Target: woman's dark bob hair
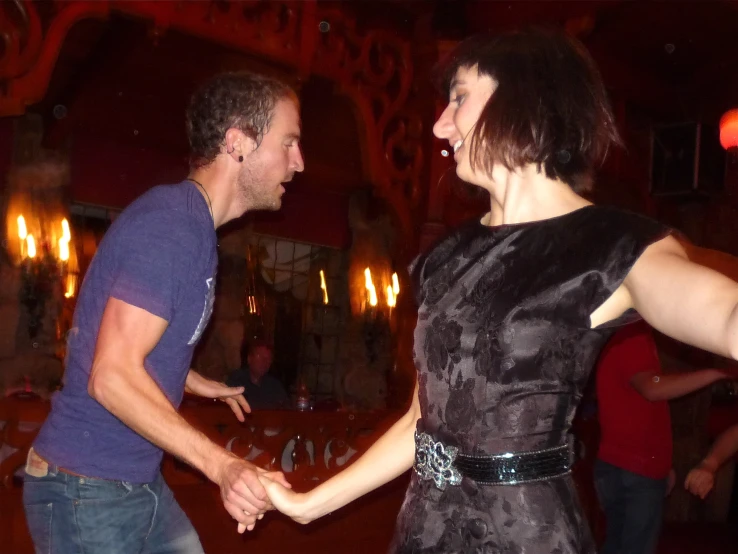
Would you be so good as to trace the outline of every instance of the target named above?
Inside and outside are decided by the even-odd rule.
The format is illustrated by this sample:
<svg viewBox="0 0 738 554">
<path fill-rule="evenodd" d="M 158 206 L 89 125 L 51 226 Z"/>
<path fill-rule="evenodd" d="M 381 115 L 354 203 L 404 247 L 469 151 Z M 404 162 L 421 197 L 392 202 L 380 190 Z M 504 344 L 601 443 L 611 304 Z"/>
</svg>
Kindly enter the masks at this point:
<svg viewBox="0 0 738 554">
<path fill-rule="evenodd" d="M 470 153 L 471 168 L 481 168 L 490 176 L 495 163 L 499 163 L 511 170 L 533 163 L 550 178 L 562 180 L 579 193 L 589 180 L 581 178 L 603 162 L 611 144 L 621 144 L 605 88 L 596 65 L 582 44 L 559 30 L 532 29 L 493 36 L 474 36 L 460 43 L 441 67 L 439 73 L 442 90 L 450 94 L 458 68 L 477 68 L 478 74 L 492 77 L 498 85 L 482 112 L 471 136 Z"/>
</svg>

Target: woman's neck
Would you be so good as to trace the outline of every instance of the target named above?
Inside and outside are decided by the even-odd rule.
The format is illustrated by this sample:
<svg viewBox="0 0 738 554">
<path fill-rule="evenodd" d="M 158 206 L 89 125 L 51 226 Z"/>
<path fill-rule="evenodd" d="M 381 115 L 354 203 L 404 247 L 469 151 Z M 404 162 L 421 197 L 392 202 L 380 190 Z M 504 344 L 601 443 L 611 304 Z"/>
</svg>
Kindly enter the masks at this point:
<svg viewBox="0 0 738 554">
<path fill-rule="evenodd" d="M 521 170 L 502 172 L 490 186 L 490 212 L 482 218 L 482 223 L 492 226 L 507 224 L 514 224 L 547 219 L 565 214 L 585 206 L 591 203 L 578 195 L 566 184 L 561 181 L 548 178 L 533 165 Z"/>
</svg>

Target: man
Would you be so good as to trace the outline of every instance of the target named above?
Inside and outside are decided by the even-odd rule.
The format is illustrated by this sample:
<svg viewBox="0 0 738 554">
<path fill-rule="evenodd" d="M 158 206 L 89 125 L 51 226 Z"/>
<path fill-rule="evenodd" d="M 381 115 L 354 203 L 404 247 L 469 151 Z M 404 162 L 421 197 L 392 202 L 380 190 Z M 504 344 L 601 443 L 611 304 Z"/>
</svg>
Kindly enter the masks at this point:
<svg viewBox="0 0 738 554">
<path fill-rule="evenodd" d="M 89 267 L 78 300 L 68 346 L 64 388 L 54 400 L 52 410 L 29 453 L 24 498 L 27 520 L 37 551 L 65 553 L 202 553 L 198 536 L 160 476 L 159 466 L 164 450 L 194 466 L 220 487 L 222 502 L 241 530 L 252 527 L 268 507 L 256 474 L 264 472 L 220 447 L 187 423 L 176 411 L 185 391 L 227 402 L 241 421 L 248 408 L 239 388 L 229 388 L 189 370 L 192 354 L 212 312 L 217 258 L 215 229 L 251 210 L 280 208 L 284 182 L 303 169 L 298 101 L 292 89 L 276 80 L 248 73 L 216 76 L 193 96 L 186 119 L 192 159 L 189 179 L 176 185 L 155 187 L 131 204 L 110 227 Z M 284 476 L 274 472 L 271 476 L 284 483 Z"/>
<path fill-rule="evenodd" d="M 707 369 L 686 373 L 663 375 L 651 330 L 644 320 L 621 329 L 611 340 L 603 351 L 598 364 L 596 380 L 601 438 L 595 470 L 595 484 L 600 503 L 607 519 L 606 538 L 602 554 L 651 554 L 656 550 L 661 527 L 664 499 L 670 487 L 672 454 L 671 422 L 667 401 L 696 391 L 722 379 L 735 378 L 733 374 L 715 369 Z"/>
<path fill-rule="evenodd" d="M 243 389 L 245 397 L 252 409 L 283 409 L 289 407 L 289 396 L 278 379 L 269 374 L 273 359 L 272 349 L 266 342 L 258 340 L 251 343 L 242 358 L 247 362 L 245 367 L 236 370 L 230 374 L 226 385 Z"/>
<path fill-rule="evenodd" d="M 694 468 L 689 472 L 685 480 L 685 488 L 693 494 L 698 496 L 703 500 L 714 486 L 715 473 L 724 463 L 738 452 L 738 425 L 733 425 L 726 430 L 718 437 L 705 458 Z"/>
</svg>

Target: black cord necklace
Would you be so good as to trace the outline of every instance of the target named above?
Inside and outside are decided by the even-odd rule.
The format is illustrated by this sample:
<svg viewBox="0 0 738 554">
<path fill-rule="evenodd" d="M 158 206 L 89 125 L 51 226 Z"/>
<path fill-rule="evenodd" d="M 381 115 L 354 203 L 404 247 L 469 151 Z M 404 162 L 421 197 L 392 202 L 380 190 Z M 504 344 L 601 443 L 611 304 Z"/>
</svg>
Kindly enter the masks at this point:
<svg viewBox="0 0 738 554">
<path fill-rule="evenodd" d="M 213 212 L 212 203 L 208 193 L 204 186 L 198 181 L 192 178 L 188 179 L 193 182 L 199 186 L 203 191 L 207 199 L 212 220 L 214 221 L 214 216 Z"/>
</svg>

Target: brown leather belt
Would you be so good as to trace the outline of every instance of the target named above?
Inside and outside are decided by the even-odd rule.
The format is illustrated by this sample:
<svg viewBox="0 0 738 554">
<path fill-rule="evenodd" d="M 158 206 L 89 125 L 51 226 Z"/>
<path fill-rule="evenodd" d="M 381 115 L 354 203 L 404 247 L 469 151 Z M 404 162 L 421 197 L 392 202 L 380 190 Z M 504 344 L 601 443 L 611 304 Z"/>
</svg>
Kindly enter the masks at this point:
<svg viewBox="0 0 738 554">
<path fill-rule="evenodd" d="M 38 454 L 35 450 L 31 447 L 30 455 L 36 458 L 49 466 L 53 466 L 60 472 L 73 476 L 83 478 L 88 478 L 87 476 L 79 474 L 70 470 L 57 466 L 51 463 Z"/>
</svg>

